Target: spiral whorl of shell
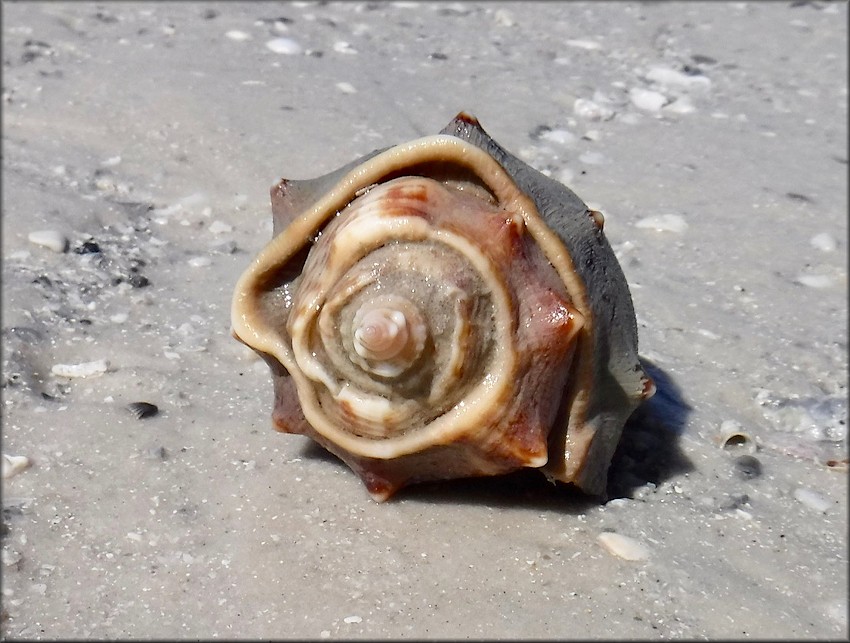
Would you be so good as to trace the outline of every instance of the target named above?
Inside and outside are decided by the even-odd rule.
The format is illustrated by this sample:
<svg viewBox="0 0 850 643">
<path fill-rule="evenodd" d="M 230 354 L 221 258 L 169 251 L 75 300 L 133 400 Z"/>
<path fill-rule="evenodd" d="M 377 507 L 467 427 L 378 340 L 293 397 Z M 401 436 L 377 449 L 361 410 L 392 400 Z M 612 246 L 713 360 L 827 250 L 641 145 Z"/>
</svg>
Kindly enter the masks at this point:
<svg viewBox="0 0 850 643">
<path fill-rule="evenodd" d="M 304 277 L 294 294 L 287 324 L 296 365 L 309 381 L 311 394 L 300 396 L 307 418 L 317 429 L 372 441 L 361 446 L 374 456 L 397 455 L 442 443 L 461 426 L 469 429 L 484 420 L 488 426 L 509 401 L 508 392 L 527 365 L 518 353 L 517 339 L 526 339 L 532 318 L 546 318 L 535 330 L 544 329 L 546 341 L 560 337 L 562 346 L 546 345 L 546 351 L 566 357 L 576 326 L 566 294 L 553 272 L 548 280 L 538 278 L 532 262 L 545 263 L 532 244 L 524 243 L 522 219 L 507 219 L 504 211 L 476 196 L 426 177 L 401 177 L 373 187 L 347 205 L 322 231 L 303 266 Z M 540 443 L 517 456 L 538 465 L 546 462 L 545 430 L 539 426 Z M 533 300 L 522 299 L 519 291 L 536 293 Z M 518 316 L 529 303 L 537 308 Z"/>
</svg>

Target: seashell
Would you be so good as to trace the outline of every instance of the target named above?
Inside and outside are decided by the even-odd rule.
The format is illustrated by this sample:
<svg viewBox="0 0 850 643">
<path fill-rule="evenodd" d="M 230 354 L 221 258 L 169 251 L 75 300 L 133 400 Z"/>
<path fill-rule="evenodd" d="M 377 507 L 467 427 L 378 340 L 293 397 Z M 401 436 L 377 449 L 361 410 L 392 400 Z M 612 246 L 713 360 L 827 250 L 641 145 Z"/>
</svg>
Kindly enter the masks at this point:
<svg viewBox="0 0 850 643">
<path fill-rule="evenodd" d="M 19 456 L 2 454 L 2 473 L 3 479 L 10 479 L 30 466 L 31 462 L 29 458 L 25 456 Z"/>
<path fill-rule="evenodd" d="M 636 320 L 626 280 L 602 230 L 603 218 L 563 185 L 541 174 L 496 144 L 473 117 L 461 112 L 441 133 L 373 152 L 325 176 L 305 181 L 282 180 L 271 189 L 274 237 L 238 280 L 232 302 L 232 334 L 263 357 L 272 371 L 274 386 L 273 424 L 279 431 L 307 435 L 347 463 L 362 479 L 373 498 L 384 501 L 404 485 L 429 480 L 501 474 L 527 467 L 540 469 L 550 480 L 572 483 L 591 495 L 605 492 L 607 470 L 627 417 L 655 388 L 638 361 Z"/>
<path fill-rule="evenodd" d="M 636 539 L 625 535 L 614 532 L 602 532 L 596 537 L 599 544 L 611 554 L 628 561 L 640 561 L 647 560 L 650 556 L 650 551 L 648 547 Z"/>
<path fill-rule="evenodd" d="M 51 372 L 55 375 L 67 378 L 82 378 L 99 376 L 107 372 L 110 365 L 108 360 L 102 359 L 78 364 L 56 364 L 52 366 Z"/>
<path fill-rule="evenodd" d="M 133 402 L 126 406 L 127 410 L 137 419 L 144 419 L 155 416 L 159 411 L 158 407 L 152 403 L 144 402 Z"/>
<path fill-rule="evenodd" d="M 721 423 L 719 438 L 720 447 L 724 450 L 730 452 L 751 454 L 757 452 L 757 445 L 755 441 L 743 428 L 739 423 L 733 420 L 727 420 Z"/>
</svg>

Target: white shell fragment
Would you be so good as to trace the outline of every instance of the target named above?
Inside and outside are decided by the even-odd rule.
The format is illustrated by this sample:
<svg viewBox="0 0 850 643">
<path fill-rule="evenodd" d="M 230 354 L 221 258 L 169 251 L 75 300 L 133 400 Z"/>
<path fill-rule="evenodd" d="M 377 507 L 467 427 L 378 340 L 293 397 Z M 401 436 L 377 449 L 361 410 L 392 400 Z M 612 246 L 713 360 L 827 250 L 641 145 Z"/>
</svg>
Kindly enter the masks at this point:
<svg viewBox="0 0 850 643">
<path fill-rule="evenodd" d="M 3 479 L 9 479 L 26 469 L 31 463 L 29 459 L 25 456 L 16 456 L 3 454 L 2 459 L 2 471 Z"/>
<path fill-rule="evenodd" d="M 657 66 L 651 68 L 646 74 L 646 79 L 664 87 L 696 92 L 707 91 L 711 86 L 711 82 L 709 78 L 701 74 L 691 75 L 666 67 Z"/>
<path fill-rule="evenodd" d="M 601 43 L 589 40 L 577 39 L 570 39 L 565 41 L 565 44 L 569 46 L 581 49 L 590 50 L 594 50 L 601 49 L 602 47 Z"/>
<path fill-rule="evenodd" d="M 687 114 L 696 111 L 696 108 L 690 98 L 686 96 L 681 96 L 673 102 L 663 107 L 664 112 L 670 112 L 680 114 Z"/>
<path fill-rule="evenodd" d="M 576 135 L 569 131 L 564 129 L 552 129 L 554 130 L 549 130 L 541 134 L 540 137 L 543 140 L 565 146 L 572 145 L 578 140 Z"/>
<path fill-rule="evenodd" d="M 212 264 L 212 260 L 206 256 L 200 256 L 189 259 L 187 263 L 192 267 L 197 268 L 201 268 L 210 266 Z"/>
<path fill-rule="evenodd" d="M 20 552 L 4 547 L 2 551 L 2 563 L 4 567 L 17 567 L 20 563 L 23 558 Z"/>
<path fill-rule="evenodd" d="M 338 53 L 347 54 L 357 54 L 358 52 L 351 44 L 345 41 L 336 41 L 333 46 L 333 50 Z"/>
<path fill-rule="evenodd" d="M 614 116 L 614 111 L 609 107 L 591 100 L 582 98 L 577 98 L 574 103 L 573 108 L 575 115 L 592 121 L 609 120 Z"/>
<path fill-rule="evenodd" d="M 642 110 L 652 112 L 657 112 L 667 103 L 667 98 L 662 94 L 658 92 L 641 88 L 632 88 L 629 92 L 629 96 L 630 100 L 634 106 Z"/>
<path fill-rule="evenodd" d="M 833 236 L 826 232 L 823 232 L 813 236 L 810 240 L 810 244 L 815 248 L 824 252 L 831 252 L 837 249 L 837 242 Z"/>
<path fill-rule="evenodd" d="M 832 504 L 829 499 L 818 492 L 808 488 L 800 487 L 793 491 L 793 497 L 809 508 L 821 513 L 825 513 L 831 508 Z"/>
<path fill-rule="evenodd" d="M 597 540 L 603 548 L 613 555 L 628 561 L 640 561 L 648 559 L 650 555 L 650 550 L 643 544 L 639 541 L 631 537 L 614 532 L 604 532 L 597 535 Z"/>
<path fill-rule="evenodd" d="M 104 359 L 77 364 L 57 364 L 52 367 L 51 372 L 55 375 L 62 377 L 73 378 L 82 378 L 99 376 L 107 372 L 110 363 Z"/>
<path fill-rule="evenodd" d="M 230 39 L 236 41 L 245 41 L 251 39 L 251 37 L 248 33 L 238 30 L 231 30 L 226 32 L 225 36 Z"/>
<path fill-rule="evenodd" d="M 300 44 L 294 40 L 289 38 L 279 37 L 266 42 L 266 47 L 274 53 L 286 55 L 296 55 L 301 54 L 303 50 Z"/>
<path fill-rule="evenodd" d="M 47 248 L 55 252 L 60 253 L 65 252 L 68 246 L 68 239 L 60 232 L 53 230 L 42 230 L 29 233 L 28 238 L 30 242 Z"/>
<path fill-rule="evenodd" d="M 686 221 L 682 216 L 675 214 L 662 214 L 643 218 L 635 223 L 635 227 L 640 228 L 646 228 L 661 232 L 668 232 L 681 233 L 685 232 L 688 226 Z"/>
<path fill-rule="evenodd" d="M 804 286 L 820 289 L 830 287 L 833 283 L 833 279 L 829 275 L 815 274 L 800 274 L 794 280 Z"/>
</svg>

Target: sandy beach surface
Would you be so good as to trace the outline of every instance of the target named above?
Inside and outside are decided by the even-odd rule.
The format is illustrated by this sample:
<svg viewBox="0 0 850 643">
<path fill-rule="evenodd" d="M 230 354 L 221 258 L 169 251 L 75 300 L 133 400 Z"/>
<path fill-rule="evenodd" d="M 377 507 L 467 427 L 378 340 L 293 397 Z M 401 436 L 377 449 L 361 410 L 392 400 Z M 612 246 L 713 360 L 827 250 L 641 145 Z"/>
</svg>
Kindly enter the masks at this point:
<svg viewBox="0 0 850 643">
<path fill-rule="evenodd" d="M 847 3 L 795 2 L 426 3 L 410 2 L 3 2 L 2 349 L 2 637 L 8 639 L 115 638 L 755 638 L 848 639 L 847 446 Z M 605 230 L 631 286 L 641 350 L 659 392 L 630 422 L 610 474 L 607 502 L 549 482 L 537 472 L 408 487 L 387 503 L 374 502 L 351 470 L 303 437 L 276 433 L 271 427 L 272 389 L 268 367 L 230 336 L 230 304 L 235 282 L 272 234 L 269 188 L 280 179 L 317 177 L 377 148 L 436 133 L 462 109 L 474 115 L 501 145 L 568 186 L 605 217 Z M 158 414 L 141 418 L 127 410 L 135 402 L 156 405 Z M 723 449 L 724 431 L 743 434 Z"/>
</svg>

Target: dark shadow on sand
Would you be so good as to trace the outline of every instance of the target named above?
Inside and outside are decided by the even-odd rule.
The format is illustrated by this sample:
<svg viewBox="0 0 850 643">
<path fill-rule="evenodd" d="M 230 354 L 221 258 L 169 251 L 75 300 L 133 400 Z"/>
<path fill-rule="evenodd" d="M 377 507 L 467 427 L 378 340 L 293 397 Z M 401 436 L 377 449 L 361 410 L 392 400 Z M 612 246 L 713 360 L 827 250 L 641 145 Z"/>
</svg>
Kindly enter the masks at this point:
<svg viewBox="0 0 850 643">
<path fill-rule="evenodd" d="M 549 482 L 539 471 L 528 469 L 501 476 L 472 478 L 420 483 L 401 489 L 389 502 L 400 500 L 427 503 L 475 504 L 499 508 L 519 507 L 570 513 L 580 513 L 592 507 L 616 498 L 632 497 L 635 491 L 649 483 L 657 485 L 694 468 L 679 448 L 679 438 L 685 427 L 690 408 L 682 397 L 680 389 L 662 369 L 646 359 L 642 359 L 645 370 L 656 382 L 656 394 L 635 411 L 626 424 L 609 470 L 607 497 L 588 496 L 570 484 Z M 303 448 L 303 457 L 323 460 L 347 468 L 341 461 L 311 440 Z"/>
</svg>

